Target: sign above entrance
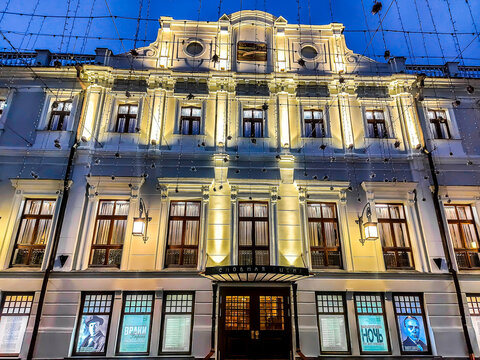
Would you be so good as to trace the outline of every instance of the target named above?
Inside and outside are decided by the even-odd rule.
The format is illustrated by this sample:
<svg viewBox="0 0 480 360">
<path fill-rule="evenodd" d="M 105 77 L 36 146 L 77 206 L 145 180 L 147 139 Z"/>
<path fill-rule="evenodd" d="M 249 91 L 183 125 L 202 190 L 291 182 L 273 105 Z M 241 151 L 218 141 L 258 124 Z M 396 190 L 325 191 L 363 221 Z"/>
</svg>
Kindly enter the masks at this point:
<svg viewBox="0 0 480 360">
<path fill-rule="evenodd" d="M 306 268 L 275 266 L 221 266 L 217 267 L 207 267 L 205 271 L 202 275 L 214 281 L 229 282 L 294 282 L 306 278 L 310 276 L 309 270 Z"/>
</svg>

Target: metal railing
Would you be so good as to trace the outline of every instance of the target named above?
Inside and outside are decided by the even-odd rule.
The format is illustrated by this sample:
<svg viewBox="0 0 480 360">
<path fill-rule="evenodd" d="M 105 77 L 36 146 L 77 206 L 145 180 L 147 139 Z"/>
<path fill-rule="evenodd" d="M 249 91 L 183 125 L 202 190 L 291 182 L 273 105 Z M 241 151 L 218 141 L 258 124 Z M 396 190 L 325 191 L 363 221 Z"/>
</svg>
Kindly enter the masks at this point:
<svg viewBox="0 0 480 360">
<path fill-rule="evenodd" d="M 78 64 L 94 64 L 95 62 L 96 55 L 80 54 L 72 54 L 50 53 L 46 51 L 39 51 L 37 52 L 0 52 L 0 66 L 13 66 L 17 67 L 34 66 L 72 66 Z"/>
</svg>

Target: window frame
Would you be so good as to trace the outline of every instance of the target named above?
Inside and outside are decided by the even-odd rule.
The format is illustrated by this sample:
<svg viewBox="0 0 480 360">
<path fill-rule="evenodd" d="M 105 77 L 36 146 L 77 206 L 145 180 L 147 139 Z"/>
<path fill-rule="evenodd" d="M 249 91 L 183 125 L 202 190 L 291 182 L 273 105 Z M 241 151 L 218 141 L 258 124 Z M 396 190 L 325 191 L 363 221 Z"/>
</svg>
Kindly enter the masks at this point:
<svg viewBox="0 0 480 360">
<path fill-rule="evenodd" d="M 378 205 L 387 205 L 389 212 L 389 218 L 387 219 L 378 217 L 377 212 L 376 215 L 378 226 L 381 223 L 386 223 L 390 224 L 390 229 L 392 236 L 392 240 L 394 240 L 396 246 L 396 239 L 393 224 L 397 223 L 402 224 L 404 222 L 407 234 L 407 239 L 410 246 L 408 247 L 401 247 L 397 246 L 391 247 L 384 247 L 380 234 L 380 229 L 378 230 L 379 234 L 385 268 L 387 271 L 392 270 L 415 270 L 415 264 L 414 255 L 412 247 L 412 242 L 408 225 L 405 207 L 403 203 L 387 202 L 382 201 L 380 202 L 375 202 L 375 212 Z M 410 252 L 411 263 L 409 267 L 387 267 L 385 259 L 385 254 L 391 252 L 395 253 L 395 259 L 398 264 L 398 251 Z M 392 219 L 390 213 L 390 206 L 401 206 L 403 210 L 404 218 L 402 219 Z"/>
<path fill-rule="evenodd" d="M 449 228 L 450 224 L 456 224 L 458 227 L 459 233 L 461 237 L 460 241 L 463 243 L 464 247 L 462 248 L 456 248 L 454 239 L 450 230 L 448 228 L 448 231 L 452 245 L 455 255 L 455 260 L 459 269 L 464 270 L 479 270 L 480 266 L 472 266 L 471 261 L 469 254 L 472 253 L 477 253 L 480 259 L 479 240 L 480 240 L 476 222 L 471 204 L 456 203 L 454 204 L 444 204 L 445 217 L 447 221 L 447 227 Z M 465 224 L 471 224 L 475 230 L 476 239 L 477 247 L 476 249 L 464 246 L 467 244 L 463 229 L 464 228 L 460 225 Z M 469 207 L 472 218 L 471 220 L 465 219 L 461 219 L 458 215 L 458 207 Z M 470 266 L 468 267 L 460 267 L 458 263 L 457 255 L 457 254 L 463 253 L 467 255 L 468 262 Z M 446 212 L 446 207 L 452 207 L 455 209 L 456 219 L 448 219 Z"/>
<path fill-rule="evenodd" d="M 371 139 L 386 139 L 390 138 L 389 131 L 387 126 L 386 115 L 384 109 L 375 108 L 369 107 L 364 110 L 365 117 L 367 129 L 367 137 Z M 378 124 L 383 124 L 384 132 L 384 137 L 379 136 Z M 377 119 L 375 115 L 376 112 L 381 112 L 383 115 L 383 119 Z M 373 133 L 374 137 L 370 132 L 369 124 L 373 124 Z M 367 114 L 371 113 L 372 119 L 368 119 Z"/>
<path fill-rule="evenodd" d="M 330 268 L 341 269 L 343 268 L 343 258 L 340 233 L 341 232 L 338 217 L 338 213 L 337 204 L 334 202 L 310 201 L 306 203 L 307 217 L 307 223 L 308 227 L 307 230 L 309 242 L 309 248 L 311 264 L 313 270 L 322 269 L 326 269 Z M 311 218 L 308 211 L 309 205 L 328 205 L 333 206 L 335 213 L 335 218 L 324 218 L 322 213 L 322 218 Z M 338 240 L 338 244 L 337 250 L 332 250 L 332 247 L 327 247 L 324 234 L 325 234 L 325 229 L 323 224 L 327 222 L 336 224 L 336 236 Z M 310 235 L 310 226 L 309 226 L 311 222 L 322 223 L 322 233 L 324 240 L 325 245 L 322 247 L 317 246 L 313 249 L 311 236 Z M 320 251 L 324 251 L 324 261 L 327 265 L 320 267 L 315 267 L 312 260 L 313 256 L 313 250 Z M 328 264 L 328 253 L 331 251 L 338 251 L 339 253 L 340 264 L 337 266 Z"/>
<path fill-rule="evenodd" d="M 113 127 L 113 132 L 119 134 L 138 134 L 140 131 L 139 120 L 140 102 L 128 102 L 120 101 L 115 104 L 116 108 L 114 128 Z M 125 117 L 124 131 L 118 131 L 119 122 L 121 117 Z M 133 133 L 129 131 L 130 119 L 135 119 L 136 125 Z M 121 106 L 128 106 L 128 112 L 125 114 L 120 114 L 119 110 Z M 137 106 L 137 110 L 136 114 L 130 114 L 130 108 Z"/>
<path fill-rule="evenodd" d="M 155 300 L 155 292 L 151 291 L 124 291 L 122 295 L 122 307 L 120 315 L 116 345 L 116 356 L 146 356 L 150 354 L 151 343 L 152 337 L 152 330 L 154 318 Z M 148 339 L 146 352 L 121 352 L 120 350 L 122 338 L 122 334 L 124 319 L 124 315 L 128 314 L 150 315 L 150 319 Z M 152 295 L 152 304 L 150 312 L 138 313 L 125 313 L 125 309 L 126 299 L 128 295 Z"/>
<path fill-rule="evenodd" d="M 161 322 L 159 341 L 159 349 L 158 351 L 159 355 L 186 355 L 191 354 L 192 350 L 193 337 L 193 333 L 195 314 L 195 299 L 196 291 L 163 291 L 162 303 Z M 162 351 L 163 345 L 165 326 L 165 315 L 170 314 L 179 314 L 183 315 L 188 314 L 191 316 L 190 325 L 190 333 L 189 350 L 185 352 L 166 351 Z M 192 312 L 166 312 L 167 299 L 167 295 L 192 295 Z"/>
<path fill-rule="evenodd" d="M 97 204 L 97 209 L 95 214 L 93 235 L 91 241 L 90 252 L 88 264 L 89 269 L 90 268 L 106 267 L 121 268 L 121 259 L 119 265 L 109 265 L 108 262 L 110 250 L 115 249 L 122 249 L 122 259 L 124 254 L 123 253 L 126 238 L 127 234 L 125 230 L 125 236 L 121 245 L 111 245 L 111 242 L 113 231 L 112 221 L 119 220 L 125 220 L 127 223 L 125 229 L 126 231 L 128 227 L 128 220 L 131 202 L 129 200 L 121 199 L 100 199 Z M 113 214 L 115 214 L 116 206 L 116 202 L 127 202 L 129 205 L 129 210 L 126 215 L 99 215 L 100 210 L 102 202 L 110 202 L 110 200 L 114 202 Z M 96 237 L 98 228 L 97 225 L 98 220 L 108 220 L 110 221 L 108 235 L 108 243 L 106 244 L 98 245 L 94 244 Z M 105 263 L 102 265 L 96 264 L 92 264 L 93 254 L 96 248 L 106 250 Z"/>
<path fill-rule="evenodd" d="M 441 109 L 427 108 L 426 113 L 430 132 L 433 140 L 452 140 L 452 134 L 447 113 L 449 112 L 445 109 Z M 446 132 L 448 137 L 443 137 L 441 130 L 441 123 L 445 124 Z M 433 112 L 435 114 L 435 118 L 430 118 L 430 112 Z M 444 117 L 442 116 L 443 122 L 438 115 L 438 113 L 443 113 Z M 432 124 L 436 130 L 432 132 Z M 439 134 L 442 137 L 438 137 Z"/>
<path fill-rule="evenodd" d="M 25 339 L 25 335 L 28 329 L 28 322 L 30 319 L 31 313 L 34 306 L 35 300 L 35 292 L 14 292 L 6 291 L 1 293 L 0 312 L 0 321 L 2 317 L 17 316 L 23 316 L 17 313 L 13 314 L 3 314 L 3 310 L 5 305 L 7 295 L 8 296 L 32 296 L 31 305 L 27 314 L 25 312 L 23 315 L 24 316 L 28 317 L 27 324 L 23 336 L 22 340 L 21 349 L 24 345 Z M 18 353 L 0 353 L 0 357 L 15 357 L 19 356 L 20 352 Z"/>
<path fill-rule="evenodd" d="M 202 106 L 200 105 L 185 104 L 180 106 L 179 129 L 179 134 L 187 136 L 195 136 L 202 135 Z M 189 123 L 188 134 L 183 134 L 183 122 L 186 121 Z M 192 131 L 193 128 L 192 125 L 196 121 L 198 121 L 198 134 L 193 134 Z M 200 109 L 200 116 L 193 116 L 192 113 L 193 109 Z M 182 115 L 184 109 L 190 109 L 190 115 Z"/>
<path fill-rule="evenodd" d="M 23 204 L 17 230 L 12 253 L 11 255 L 9 267 L 22 267 L 41 268 L 44 261 L 48 257 L 47 252 L 47 245 L 53 231 L 56 231 L 53 228 L 55 224 L 54 221 L 57 202 L 56 204 L 57 199 L 51 198 L 25 198 Z M 32 245 L 18 244 L 21 228 L 22 230 L 22 223 L 24 219 L 30 219 L 35 219 L 35 224 L 32 239 L 34 239 L 38 232 L 39 220 L 45 219 L 50 219 L 51 222 L 49 231 L 46 235 L 45 244 L 41 245 Z M 28 258 L 30 261 L 33 250 L 40 248 L 44 248 L 44 254 L 41 262 L 39 265 L 25 264 L 14 264 L 15 251 L 19 249 L 19 245 L 21 248 L 25 247 L 28 251 Z M 28 201 L 41 201 L 40 209 L 39 211 L 40 213 L 44 201 L 54 201 L 53 210 L 52 215 L 30 214 L 25 214 L 26 206 Z"/>
<path fill-rule="evenodd" d="M 425 312 L 424 302 L 424 298 L 423 293 L 410 292 L 393 292 L 392 295 L 392 303 L 394 311 L 395 322 L 397 327 L 397 334 L 399 342 L 400 351 L 402 355 L 430 355 L 432 351 L 430 338 L 429 337 L 429 330 L 427 322 L 427 316 Z M 406 313 L 398 313 L 395 300 L 395 296 L 418 296 L 420 301 L 420 306 L 422 313 L 421 313 L 426 337 L 428 350 L 425 352 L 403 351 L 402 346 L 402 336 L 400 331 L 400 326 L 398 320 L 398 316 L 407 315 Z"/>
<path fill-rule="evenodd" d="M 238 243 L 237 250 L 238 266 L 270 266 L 271 262 L 270 255 L 271 257 L 270 230 L 270 206 L 269 201 L 253 200 L 242 200 L 238 201 L 237 208 L 238 213 L 237 224 L 237 231 Z M 239 207 L 240 209 L 240 204 L 245 204 L 245 203 L 254 205 L 257 204 L 265 204 L 267 207 L 267 217 L 241 217 Z M 255 235 L 255 219 L 259 219 L 257 221 L 267 221 L 267 246 L 260 246 L 260 249 L 255 243 L 256 238 Z M 252 224 L 252 245 L 250 246 L 240 244 L 240 221 L 250 221 Z M 240 250 L 252 250 L 252 264 L 248 265 L 240 264 Z M 256 263 L 256 258 L 255 254 L 257 250 L 265 250 L 265 247 L 268 253 L 267 260 L 268 258 L 268 264 L 258 265 Z M 253 213 L 254 215 L 254 208 Z"/>
<path fill-rule="evenodd" d="M 315 305 L 316 309 L 317 325 L 319 336 L 319 342 L 320 354 L 325 355 L 351 355 L 351 345 L 350 332 L 348 320 L 348 310 L 347 305 L 346 292 L 315 291 Z M 345 334 L 347 346 L 347 351 L 323 351 L 322 348 L 320 320 L 320 315 L 343 315 L 344 319 L 345 327 Z M 342 297 L 343 310 L 344 309 L 343 313 L 335 312 L 327 313 L 325 312 L 319 313 L 318 297 L 323 295 L 336 295 Z"/>
<path fill-rule="evenodd" d="M 56 100 L 51 103 L 50 108 L 49 115 L 49 119 L 47 125 L 47 131 L 67 131 L 67 123 L 70 119 L 71 114 L 73 109 L 73 99 L 67 99 L 65 100 Z M 59 115 L 59 120 L 57 124 L 57 128 L 55 129 L 52 128 L 52 120 L 55 115 Z M 70 104 L 70 111 L 61 110 L 57 110 L 59 103 L 63 103 L 63 107 L 64 109 L 66 104 Z M 54 109 L 53 106 L 57 102 L 57 108 Z M 69 117 L 66 119 L 64 118 Z"/>
<path fill-rule="evenodd" d="M 303 124 L 303 137 L 307 138 L 318 139 L 322 139 L 327 137 L 326 128 L 325 115 L 325 111 L 320 108 L 303 108 L 302 114 Z M 321 128 L 321 136 L 317 136 L 315 124 L 319 124 Z M 306 130 L 307 123 L 310 123 L 312 127 L 312 130 L 310 134 L 307 134 L 307 128 Z M 316 120 L 314 117 L 314 112 L 320 112 L 321 118 Z M 306 120 L 305 116 L 307 112 L 311 113 L 311 118 Z"/>
<path fill-rule="evenodd" d="M 112 319 L 113 309 L 115 301 L 115 296 L 114 292 L 110 291 L 82 291 L 81 296 L 80 306 L 76 323 L 72 356 L 105 356 L 108 348 L 108 342 L 110 334 L 112 323 Z M 109 315 L 109 322 L 107 327 L 107 331 L 105 335 L 105 348 L 104 352 L 77 352 L 79 336 L 80 327 L 82 320 L 83 315 L 90 315 L 88 314 L 97 315 Z M 85 305 L 85 299 L 87 295 L 111 295 L 112 297 L 110 309 L 110 313 L 84 313 L 83 309 Z"/>
<path fill-rule="evenodd" d="M 180 199 L 176 200 L 171 200 L 169 203 L 167 225 L 167 232 L 165 242 L 165 249 L 164 268 L 194 268 L 198 267 L 199 262 L 200 248 L 201 231 L 202 211 L 202 202 L 199 200 L 183 200 Z M 193 245 L 185 245 L 185 231 L 186 221 L 198 220 L 198 230 L 196 250 L 197 250 L 196 263 L 195 265 L 183 265 L 183 256 L 184 250 L 189 249 L 193 249 Z M 170 224 L 171 220 L 182 220 L 182 237 L 180 245 L 174 245 L 173 249 L 179 249 L 180 251 L 179 260 L 180 264 L 168 264 L 167 261 L 169 247 L 173 246 L 169 244 L 169 237 L 171 229 Z M 175 203 L 185 203 L 184 216 L 171 216 L 172 204 Z M 194 203 L 198 204 L 199 213 L 198 217 L 196 216 L 186 216 L 186 207 L 187 203 Z"/>
<path fill-rule="evenodd" d="M 353 297 L 353 301 L 354 305 L 355 315 L 357 326 L 357 336 L 359 347 L 360 355 L 391 355 L 392 353 L 391 341 L 389 332 L 389 328 L 386 314 L 385 303 L 385 298 L 384 293 L 380 292 L 354 292 Z M 364 315 L 363 313 L 359 315 L 356 302 L 356 296 L 363 296 L 361 295 L 368 296 L 380 296 L 382 305 L 382 314 L 376 313 L 378 315 L 382 315 L 385 327 L 385 331 L 386 339 L 388 347 L 388 352 L 365 351 L 362 349 L 362 345 L 360 329 L 359 324 L 358 317 Z"/>
<path fill-rule="evenodd" d="M 251 139 L 252 138 L 265 138 L 265 119 L 266 111 L 261 108 L 257 107 L 242 107 L 241 111 L 242 119 L 242 126 L 241 130 L 243 138 Z M 261 123 L 261 136 L 255 136 L 255 123 Z M 245 125 L 247 122 L 250 123 L 250 136 L 246 136 L 245 129 Z M 255 118 L 253 115 L 254 111 L 262 111 L 262 118 Z M 252 111 L 252 117 L 245 117 L 245 111 Z"/>
</svg>

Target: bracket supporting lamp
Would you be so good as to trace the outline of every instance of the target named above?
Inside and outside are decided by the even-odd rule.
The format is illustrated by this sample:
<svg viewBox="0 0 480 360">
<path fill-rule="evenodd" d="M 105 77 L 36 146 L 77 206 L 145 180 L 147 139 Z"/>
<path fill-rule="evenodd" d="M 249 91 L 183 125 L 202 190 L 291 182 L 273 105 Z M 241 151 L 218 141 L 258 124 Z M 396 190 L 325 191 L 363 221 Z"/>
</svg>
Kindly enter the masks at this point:
<svg viewBox="0 0 480 360">
<path fill-rule="evenodd" d="M 148 239 L 147 232 L 148 228 L 148 224 L 152 219 L 153 218 L 149 217 L 148 211 L 142 198 L 140 198 L 139 201 L 139 217 L 135 218 L 134 218 L 132 234 L 135 236 L 142 236 L 145 244 Z"/>
<path fill-rule="evenodd" d="M 359 240 L 363 246 L 366 241 L 374 241 L 378 239 L 378 232 L 377 223 L 372 221 L 371 216 L 372 216 L 370 203 L 368 201 L 358 218 L 356 222 L 359 226 L 360 235 L 361 237 Z M 368 221 L 364 222 L 364 214 L 367 218 Z M 363 237 L 363 233 L 362 226 L 365 233 L 365 237 Z"/>
</svg>

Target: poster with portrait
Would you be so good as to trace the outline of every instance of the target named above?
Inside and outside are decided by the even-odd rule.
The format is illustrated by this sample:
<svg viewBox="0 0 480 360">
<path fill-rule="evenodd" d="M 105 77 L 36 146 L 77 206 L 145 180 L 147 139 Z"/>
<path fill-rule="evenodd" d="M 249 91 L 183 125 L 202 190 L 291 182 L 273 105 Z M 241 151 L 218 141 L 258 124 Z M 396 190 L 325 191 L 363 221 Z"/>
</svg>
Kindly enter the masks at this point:
<svg viewBox="0 0 480 360">
<path fill-rule="evenodd" d="M 322 314 L 319 315 L 320 335 L 320 340 L 321 348 L 322 352 L 348 352 L 348 347 L 346 329 L 345 319 L 344 315 L 330 315 Z"/>
<path fill-rule="evenodd" d="M 78 330 L 76 348 L 76 353 L 104 353 L 106 350 L 106 338 L 108 330 L 109 320 L 109 315 L 82 315 Z"/>
<path fill-rule="evenodd" d="M 164 328 L 162 348 L 162 352 L 188 352 L 190 348 L 191 314 L 173 314 L 171 315 L 165 315 L 164 322 L 165 320 Z"/>
<path fill-rule="evenodd" d="M 150 335 L 150 327 L 151 315 L 145 314 L 127 315 L 124 315 L 122 325 L 119 352 L 124 353 L 146 353 L 148 350 L 148 346 Z"/>
<path fill-rule="evenodd" d="M 0 354 L 16 354 L 20 353 L 21 348 L 27 325 L 29 316 L 2 316 L 0 319 Z"/>
<path fill-rule="evenodd" d="M 360 337 L 361 348 L 363 352 L 389 352 L 388 340 L 385 327 L 384 319 L 383 315 L 358 315 L 358 322 Z"/>
<path fill-rule="evenodd" d="M 403 352 L 418 352 L 420 353 L 429 351 L 428 346 L 428 342 L 425 330 L 423 316 L 421 315 L 398 315 L 397 320 L 398 328 L 401 339 L 401 346 Z"/>
</svg>

